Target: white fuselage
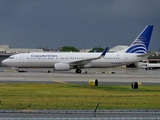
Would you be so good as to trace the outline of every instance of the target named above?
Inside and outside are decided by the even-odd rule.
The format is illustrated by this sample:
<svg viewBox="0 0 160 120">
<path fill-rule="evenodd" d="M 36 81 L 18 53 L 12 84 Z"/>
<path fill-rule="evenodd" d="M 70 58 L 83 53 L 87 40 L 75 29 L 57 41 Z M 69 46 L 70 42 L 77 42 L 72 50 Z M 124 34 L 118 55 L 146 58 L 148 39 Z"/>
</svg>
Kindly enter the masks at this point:
<svg viewBox="0 0 160 120">
<path fill-rule="evenodd" d="M 23 67 L 39 67 L 44 68 L 42 67 L 50 68 L 54 68 L 55 63 L 67 63 L 67 64 L 71 63 L 75 61 L 79 61 L 89 59 L 98 57 L 102 53 L 82 53 L 74 52 L 66 53 L 62 52 L 64 53 L 26 53 L 14 55 L 3 61 L 3 63 L 7 65 L 8 66 L 20 68 Z M 82 68 L 99 68 L 112 67 L 124 65 L 137 62 L 142 60 L 145 58 L 141 57 L 137 57 L 137 54 L 129 53 L 120 53 L 116 52 L 118 53 L 106 53 L 106 55 L 102 58 L 95 60 L 90 60 L 92 61 L 85 63 L 86 64 L 82 65 Z M 81 66 L 81 65 L 82 64 L 78 65 Z"/>
</svg>

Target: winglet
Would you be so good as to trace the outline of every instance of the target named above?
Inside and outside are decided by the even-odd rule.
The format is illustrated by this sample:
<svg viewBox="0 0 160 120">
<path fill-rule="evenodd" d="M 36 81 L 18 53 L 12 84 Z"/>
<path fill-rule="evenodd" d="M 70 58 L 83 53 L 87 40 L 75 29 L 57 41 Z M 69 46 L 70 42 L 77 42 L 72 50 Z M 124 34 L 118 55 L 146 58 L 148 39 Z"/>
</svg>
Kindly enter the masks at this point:
<svg viewBox="0 0 160 120">
<path fill-rule="evenodd" d="M 110 48 L 106 47 L 100 56 L 100 57 L 104 57 L 105 55 L 109 50 L 109 49 Z"/>
</svg>

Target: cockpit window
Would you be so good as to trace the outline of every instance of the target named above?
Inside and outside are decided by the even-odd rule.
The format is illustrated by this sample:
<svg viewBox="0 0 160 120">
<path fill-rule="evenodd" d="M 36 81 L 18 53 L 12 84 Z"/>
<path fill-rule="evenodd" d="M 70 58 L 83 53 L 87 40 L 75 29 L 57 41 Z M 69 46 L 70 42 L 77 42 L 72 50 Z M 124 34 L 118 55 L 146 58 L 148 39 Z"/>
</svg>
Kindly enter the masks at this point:
<svg viewBox="0 0 160 120">
<path fill-rule="evenodd" d="M 9 59 L 14 59 L 14 57 L 9 57 Z"/>
</svg>

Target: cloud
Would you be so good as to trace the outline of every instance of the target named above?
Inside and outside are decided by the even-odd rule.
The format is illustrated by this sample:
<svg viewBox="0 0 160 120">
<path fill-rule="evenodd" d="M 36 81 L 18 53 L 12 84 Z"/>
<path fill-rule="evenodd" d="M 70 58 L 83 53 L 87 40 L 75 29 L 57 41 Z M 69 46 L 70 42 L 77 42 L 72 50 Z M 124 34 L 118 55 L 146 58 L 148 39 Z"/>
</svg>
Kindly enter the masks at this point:
<svg viewBox="0 0 160 120">
<path fill-rule="evenodd" d="M 72 45 L 80 49 L 84 47 L 89 48 L 100 46 L 104 47 L 108 46 L 112 47 L 118 44 L 125 45 L 129 45 L 136 37 L 147 24 L 155 24 L 155 29 L 153 35 L 153 41 L 151 44 L 151 49 L 157 49 L 160 47 L 156 43 L 160 36 L 158 33 L 160 27 L 159 22 L 160 19 L 159 8 L 160 1 L 156 0 L 117 0 L 78 0 L 44 0 L 13 0 L 0 0 L 0 40 L 1 38 L 0 44 L 8 44 L 14 47 L 24 47 L 28 48 L 47 47 L 56 49 L 57 48 L 66 45 Z"/>
</svg>

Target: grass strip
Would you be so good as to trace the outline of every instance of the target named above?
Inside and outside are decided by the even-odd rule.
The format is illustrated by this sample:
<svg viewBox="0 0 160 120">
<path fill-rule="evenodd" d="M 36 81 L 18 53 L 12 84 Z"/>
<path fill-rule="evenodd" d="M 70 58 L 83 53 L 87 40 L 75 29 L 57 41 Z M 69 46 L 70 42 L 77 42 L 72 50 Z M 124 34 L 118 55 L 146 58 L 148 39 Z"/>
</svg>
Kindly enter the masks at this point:
<svg viewBox="0 0 160 120">
<path fill-rule="evenodd" d="M 141 86 L 140 85 L 138 89 L 132 89 L 131 86 L 125 85 L 127 86 L 117 85 L 101 85 L 92 87 L 87 85 L 67 84 L 38 84 L 34 83 L 34 84 L 30 83 L 26 84 L 20 83 L 1 83 L 0 86 L 0 109 L 24 110 L 25 109 L 53 109 L 58 110 L 65 109 L 70 110 L 74 109 L 78 110 L 89 109 L 94 109 L 97 103 L 100 103 L 98 109 L 102 110 L 109 109 L 160 109 L 160 87 L 159 85 L 155 86 Z"/>
</svg>

